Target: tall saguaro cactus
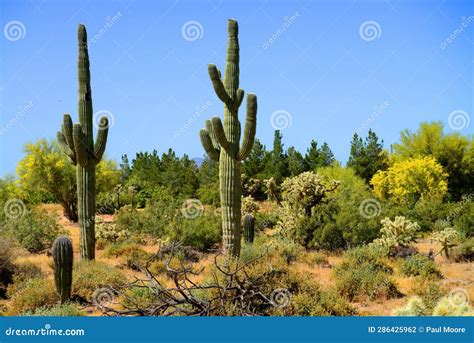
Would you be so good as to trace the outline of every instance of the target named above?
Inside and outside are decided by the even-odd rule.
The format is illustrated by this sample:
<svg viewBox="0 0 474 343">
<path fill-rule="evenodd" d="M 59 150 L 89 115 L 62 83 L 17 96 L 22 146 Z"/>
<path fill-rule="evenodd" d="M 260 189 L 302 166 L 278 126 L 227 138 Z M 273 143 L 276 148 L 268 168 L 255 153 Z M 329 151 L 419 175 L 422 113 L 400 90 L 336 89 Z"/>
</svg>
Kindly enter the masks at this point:
<svg viewBox="0 0 474 343">
<path fill-rule="evenodd" d="M 77 181 L 78 213 L 79 217 L 81 257 L 84 260 L 93 260 L 95 256 L 95 215 L 96 207 L 95 198 L 96 194 L 95 167 L 102 157 L 105 150 L 108 132 L 108 120 L 105 116 L 100 119 L 96 141 L 93 140 L 93 115 L 90 80 L 89 61 L 86 30 L 84 25 L 78 25 L 78 46 L 79 50 L 78 61 L 79 96 L 78 107 L 79 123 L 73 125 L 69 114 L 64 115 L 62 131 L 58 132 L 58 141 L 73 165 L 76 165 Z"/>
<path fill-rule="evenodd" d="M 255 94 L 248 94 L 246 120 L 242 144 L 240 147 L 241 127 L 238 117 L 238 111 L 244 96 L 244 91 L 239 88 L 239 58 L 238 25 L 237 21 L 230 19 L 228 23 L 228 46 L 224 79 L 221 79 L 221 73 L 212 63 L 208 67 L 209 74 L 215 91 L 220 100 L 224 103 L 224 124 L 218 116 L 206 121 L 206 128 L 200 131 L 200 136 L 203 147 L 211 159 L 219 162 L 220 197 L 222 210 L 223 247 L 226 253 L 238 257 L 240 253 L 241 227 L 241 202 L 240 165 L 241 161 L 247 158 L 253 146 L 256 130 L 257 98 Z"/>
</svg>

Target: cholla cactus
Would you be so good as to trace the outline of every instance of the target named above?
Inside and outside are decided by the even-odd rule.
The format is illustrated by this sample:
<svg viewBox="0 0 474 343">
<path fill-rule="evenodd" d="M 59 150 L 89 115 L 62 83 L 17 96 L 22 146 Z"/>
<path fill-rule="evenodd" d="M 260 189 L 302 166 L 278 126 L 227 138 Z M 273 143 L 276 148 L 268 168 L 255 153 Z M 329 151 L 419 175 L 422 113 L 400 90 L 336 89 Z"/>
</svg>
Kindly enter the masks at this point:
<svg viewBox="0 0 474 343">
<path fill-rule="evenodd" d="M 328 195 L 332 192 L 336 190 L 340 183 L 339 181 L 333 180 L 328 184 L 325 181 L 321 176 L 312 172 L 305 172 L 294 177 L 286 179 L 282 184 L 282 188 L 284 199 L 292 209 L 299 209 L 303 207 L 307 217 L 311 217 L 312 212 L 312 208 L 320 204 L 324 203 Z"/>
<path fill-rule="evenodd" d="M 271 179 L 265 179 L 264 182 L 266 188 L 266 192 L 269 199 L 274 200 L 279 204 L 277 205 L 282 206 L 280 198 L 278 186 L 274 177 L 269 178 Z"/>
<path fill-rule="evenodd" d="M 423 301 L 420 297 L 416 296 L 412 296 L 408 301 L 405 307 L 397 309 L 394 310 L 394 315 L 399 316 L 420 316 L 429 315 L 428 310 L 425 305 Z"/>
<path fill-rule="evenodd" d="M 246 214 L 248 214 L 255 215 L 258 211 L 259 207 L 257 202 L 250 196 L 246 196 L 248 197 L 242 197 L 241 204 L 241 212 L 242 216 Z"/>
<path fill-rule="evenodd" d="M 467 300 L 463 301 L 459 301 L 455 294 L 450 296 L 441 298 L 435 307 L 433 311 L 433 316 L 474 316 L 474 310 L 469 304 Z"/>
<path fill-rule="evenodd" d="M 243 174 L 241 175 L 241 179 L 242 191 L 244 196 L 248 196 L 249 195 L 254 197 L 259 190 L 261 186 L 261 182 L 259 179 L 249 178 L 245 175 L 247 174 Z"/>
<path fill-rule="evenodd" d="M 392 254 L 395 249 L 402 247 L 406 247 L 410 244 L 416 241 L 418 234 L 419 226 L 416 222 L 412 222 L 404 217 L 402 216 L 397 216 L 394 221 L 387 217 L 381 220 L 382 228 L 380 231 L 382 233 L 382 237 L 374 240 L 370 245 L 374 247 L 382 249 L 387 254 Z"/>
<path fill-rule="evenodd" d="M 450 258 L 449 251 L 451 248 L 457 245 L 457 241 L 460 237 L 459 233 L 453 228 L 449 227 L 434 233 L 432 239 L 434 241 L 435 241 L 439 242 L 442 246 L 442 248 L 439 253 L 443 253 L 444 251 L 445 257 L 449 259 Z"/>
</svg>

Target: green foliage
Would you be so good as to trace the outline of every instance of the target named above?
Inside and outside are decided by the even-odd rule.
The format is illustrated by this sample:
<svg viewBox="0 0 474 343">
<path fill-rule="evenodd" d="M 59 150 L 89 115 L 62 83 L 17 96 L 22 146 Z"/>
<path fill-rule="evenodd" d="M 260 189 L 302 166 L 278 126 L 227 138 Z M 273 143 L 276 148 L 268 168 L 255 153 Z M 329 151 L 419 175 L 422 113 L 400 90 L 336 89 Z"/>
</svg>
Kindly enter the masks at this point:
<svg viewBox="0 0 474 343">
<path fill-rule="evenodd" d="M 117 289 L 126 282 L 125 276 L 116 268 L 100 262 L 92 261 L 80 261 L 74 265 L 72 288 L 72 295 L 77 296 L 91 302 L 95 291 L 101 288 L 106 288 Z"/>
<path fill-rule="evenodd" d="M 474 237 L 471 237 L 453 249 L 453 257 L 456 262 L 470 262 L 474 261 Z"/>
<path fill-rule="evenodd" d="M 459 209 L 460 214 L 454 221 L 454 225 L 463 238 L 470 238 L 474 237 L 474 201 L 471 199 L 474 195 L 471 194 L 472 196 L 460 204 L 461 205 Z"/>
<path fill-rule="evenodd" d="M 292 146 L 288 148 L 287 153 L 287 159 L 289 176 L 291 177 L 296 176 L 307 170 L 306 169 L 305 160 L 301 153 L 296 150 L 293 146 Z"/>
<path fill-rule="evenodd" d="M 397 216 L 393 221 L 387 217 L 381 220 L 382 227 L 380 231 L 381 237 L 374 240 L 371 244 L 374 248 L 379 248 L 387 255 L 392 255 L 396 254 L 398 248 L 402 247 L 406 247 L 415 242 L 418 235 L 419 226 L 416 222 L 412 222 L 404 217 L 402 216 Z"/>
<path fill-rule="evenodd" d="M 120 303 L 127 308 L 149 308 L 153 305 L 156 298 L 156 294 L 154 294 L 150 288 L 146 287 L 132 287 L 125 290 L 120 296 Z"/>
<path fill-rule="evenodd" d="M 428 313 L 431 313 L 438 302 L 440 298 L 446 295 L 446 291 L 442 288 L 438 279 L 432 278 L 426 278 L 422 276 L 418 276 L 415 280 L 410 293 L 416 296 L 421 298 L 426 308 Z"/>
<path fill-rule="evenodd" d="M 12 282 L 13 277 L 16 267 L 14 263 L 13 264 L 14 256 L 13 242 L 5 237 L 0 237 L 0 298 L 4 298 L 6 294 L 6 290 L 8 285 Z"/>
<path fill-rule="evenodd" d="M 383 148 L 383 139 L 380 143 L 376 134 L 371 130 L 369 130 L 368 135 L 365 140 L 365 143 L 357 133 L 354 134 L 351 144 L 351 149 L 349 159 L 347 163 L 347 166 L 353 169 L 357 175 L 364 179 L 368 183 L 377 172 L 385 170 L 388 168 L 388 159 L 387 152 Z"/>
<path fill-rule="evenodd" d="M 366 247 L 349 250 L 344 256 L 344 260 L 334 270 L 334 275 L 336 279 L 336 289 L 341 296 L 345 297 L 351 301 L 367 299 L 371 300 L 383 298 L 384 299 L 389 299 L 400 295 L 395 284 L 390 278 L 391 269 L 376 250 Z"/>
<path fill-rule="evenodd" d="M 10 219 L 5 222 L 4 227 L 5 231 L 16 239 L 22 247 L 33 253 L 41 251 L 50 247 L 55 239 L 61 232 L 56 219 L 57 219 L 55 214 L 49 214 L 44 210 L 27 210 L 25 209 L 19 218 Z"/>
<path fill-rule="evenodd" d="M 263 179 L 266 175 L 266 169 L 268 162 L 269 164 L 270 155 L 265 146 L 256 138 L 254 144 L 253 148 L 250 153 L 247 159 L 243 161 L 242 166 L 242 173 L 254 178 Z"/>
<path fill-rule="evenodd" d="M 205 252 L 214 247 L 222 240 L 221 220 L 218 216 L 211 214 L 205 214 L 195 218 L 180 218 L 171 226 L 167 233 L 167 237 L 172 240 L 175 240 L 181 243 L 182 245 L 191 247 L 196 250 Z"/>
<path fill-rule="evenodd" d="M 269 158 L 265 170 L 265 174 L 269 176 L 274 177 L 277 184 L 280 184 L 283 180 L 283 179 L 289 175 L 288 170 L 288 166 L 284 149 L 284 145 L 282 142 L 282 135 L 280 130 L 275 130 L 274 135 L 273 148 L 269 155 Z"/>
<path fill-rule="evenodd" d="M 9 302 L 7 311 L 7 315 L 20 315 L 25 312 L 35 310 L 42 307 L 54 305 L 57 301 L 57 297 L 52 280 L 40 278 L 30 278 L 23 283 L 20 287 L 9 288 L 8 290 Z"/>
<path fill-rule="evenodd" d="M 122 265 L 132 269 L 136 269 L 145 265 L 147 261 L 151 258 L 151 255 L 142 249 L 138 244 L 131 241 L 124 241 L 120 242 L 114 243 L 105 248 L 103 257 L 119 259 Z"/>
<path fill-rule="evenodd" d="M 403 259 L 400 263 L 400 271 L 402 275 L 409 276 L 421 276 L 425 278 L 428 278 L 432 277 L 437 278 L 443 277 L 441 273 L 435 262 L 426 256 L 420 254 L 416 254 Z"/>
<path fill-rule="evenodd" d="M 330 166 L 335 160 L 334 156 L 327 143 L 323 143 L 320 149 L 318 146 L 318 143 L 314 140 L 312 140 L 306 154 L 304 158 L 305 167 L 305 171 L 316 171 L 318 168 L 323 167 Z"/>
<path fill-rule="evenodd" d="M 199 189 L 197 190 L 197 194 L 202 203 L 216 206 L 220 206 L 219 181 L 219 176 L 218 163 L 206 156 L 204 160 L 198 170 L 197 175 L 199 183 Z"/>
<path fill-rule="evenodd" d="M 363 203 L 372 197 L 371 193 L 369 188 L 362 178 L 358 177 L 351 168 L 343 168 L 337 164 L 332 166 L 318 169 L 318 173 L 326 178 L 341 181 L 338 187 L 329 197 L 332 205 L 329 212 L 330 219 L 325 221 L 324 226 L 318 239 L 320 247 L 331 250 L 367 244 L 377 237 L 379 230 L 379 218 L 380 212 L 375 211 L 367 216 L 364 208 L 360 209 Z"/>
<path fill-rule="evenodd" d="M 48 316 L 60 317 L 67 316 L 84 316 L 85 314 L 75 304 L 70 303 L 62 304 L 55 305 L 51 307 L 40 307 L 32 311 L 23 312 L 22 316 L 43 316 L 41 317 Z"/>
</svg>

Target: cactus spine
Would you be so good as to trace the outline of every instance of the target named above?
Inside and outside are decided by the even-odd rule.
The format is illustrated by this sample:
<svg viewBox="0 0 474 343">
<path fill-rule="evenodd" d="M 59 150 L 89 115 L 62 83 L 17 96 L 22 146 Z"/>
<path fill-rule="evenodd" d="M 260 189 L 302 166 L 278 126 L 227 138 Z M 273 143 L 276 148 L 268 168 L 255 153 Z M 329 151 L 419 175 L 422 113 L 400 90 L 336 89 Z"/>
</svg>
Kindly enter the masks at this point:
<svg viewBox="0 0 474 343">
<path fill-rule="evenodd" d="M 255 226 L 255 218 L 250 214 L 246 214 L 243 218 L 244 236 L 245 242 L 251 244 L 252 244 L 254 240 Z"/>
<path fill-rule="evenodd" d="M 56 289 L 61 303 L 62 304 L 67 301 L 70 297 L 71 291 L 72 277 L 73 257 L 73 249 L 72 244 L 69 238 L 65 236 L 60 236 L 54 241 L 53 246 L 52 252 L 54 263 L 54 273 Z"/>
<path fill-rule="evenodd" d="M 78 46 L 79 50 L 78 63 L 79 95 L 78 107 L 79 123 L 73 125 L 69 114 L 64 115 L 62 131 L 58 132 L 58 141 L 74 166 L 76 164 L 78 209 L 80 232 L 81 259 L 86 260 L 93 260 L 95 256 L 95 197 L 96 193 L 95 174 L 95 166 L 101 159 L 105 150 L 108 132 L 108 120 L 105 116 L 100 119 L 97 137 L 94 145 L 93 134 L 93 114 L 90 81 L 89 61 L 86 30 L 83 24 L 78 27 Z"/>
<path fill-rule="evenodd" d="M 242 145 L 240 146 L 241 127 L 238 117 L 238 111 L 244 96 L 244 91 L 239 88 L 239 58 L 238 25 L 237 21 L 230 19 L 228 23 L 228 44 L 224 79 L 221 79 L 221 72 L 212 63 L 207 68 L 215 91 L 218 97 L 224 104 L 224 124 L 218 116 L 206 121 L 206 128 L 200 131 L 200 136 L 203 147 L 211 159 L 219 162 L 220 197 L 222 209 L 223 246 L 225 253 L 238 258 L 240 252 L 241 226 L 241 199 L 240 164 L 249 154 L 253 146 L 256 130 L 257 98 L 255 94 L 248 94 L 246 120 Z"/>
</svg>

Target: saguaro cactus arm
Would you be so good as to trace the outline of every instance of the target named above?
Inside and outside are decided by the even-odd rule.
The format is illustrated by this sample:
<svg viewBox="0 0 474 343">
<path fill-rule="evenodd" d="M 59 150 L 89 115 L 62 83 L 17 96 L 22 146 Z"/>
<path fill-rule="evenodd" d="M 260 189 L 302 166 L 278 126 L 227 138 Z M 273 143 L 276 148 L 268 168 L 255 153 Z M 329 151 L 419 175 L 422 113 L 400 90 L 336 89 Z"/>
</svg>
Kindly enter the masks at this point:
<svg viewBox="0 0 474 343">
<path fill-rule="evenodd" d="M 248 157 L 254 144 L 254 140 L 256 132 L 256 124 L 257 102 L 257 98 L 255 94 L 248 94 L 247 99 L 247 106 L 246 121 L 244 130 L 244 134 L 241 147 L 239 151 L 238 158 L 241 161 Z"/>
<path fill-rule="evenodd" d="M 218 161 L 219 159 L 219 152 L 213 145 L 209 132 L 205 129 L 201 129 L 200 132 L 200 136 L 201 142 L 206 152 L 210 158 L 214 161 Z"/>
<path fill-rule="evenodd" d="M 221 78 L 220 77 L 220 72 L 214 64 L 209 64 L 208 66 L 208 70 L 211 81 L 216 94 L 222 102 L 223 102 L 227 105 L 230 105 L 232 101 L 231 97 L 230 97 L 225 88 Z"/>
<path fill-rule="evenodd" d="M 83 167 L 87 165 L 88 163 L 88 153 L 85 140 L 86 140 L 85 136 L 82 130 L 82 128 L 80 124 L 75 124 L 73 128 L 73 136 L 76 155 L 77 163 Z"/>
<path fill-rule="evenodd" d="M 107 117 L 103 116 L 100 120 L 100 124 L 96 139 L 94 146 L 94 158 L 98 163 L 101 160 L 105 150 L 108 134 L 109 123 Z"/>
<path fill-rule="evenodd" d="M 212 120 L 212 130 L 215 135 L 215 138 L 223 150 L 227 149 L 229 145 L 229 141 L 227 140 L 221 120 L 219 117 L 213 117 Z"/>
<path fill-rule="evenodd" d="M 69 158 L 72 164 L 76 166 L 76 160 L 75 151 L 72 132 L 72 121 L 69 115 L 65 114 L 63 119 L 62 130 L 57 132 L 57 138 L 59 145 L 64 152 Z"/>
</svg>

